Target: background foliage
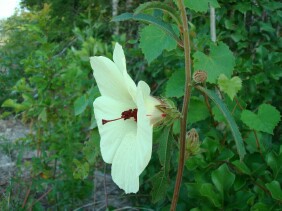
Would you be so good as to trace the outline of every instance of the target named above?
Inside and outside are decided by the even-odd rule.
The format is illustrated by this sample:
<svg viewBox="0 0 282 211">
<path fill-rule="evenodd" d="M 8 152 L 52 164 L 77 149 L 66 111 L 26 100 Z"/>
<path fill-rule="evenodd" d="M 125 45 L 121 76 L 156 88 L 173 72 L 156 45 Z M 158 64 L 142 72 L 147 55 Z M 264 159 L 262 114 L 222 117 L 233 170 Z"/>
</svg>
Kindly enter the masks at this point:
<svg viewBox="0 0 282 211">
<path fill-rule="evenodd" d="M 0 89 L 1 118 L 5 118 L 9 115 L 16 115 L 33 128 L 34 132 L 22 142 L 22 150 L 37 149 L 37 157 L 25 163 L 18 159 L 18 172 L 10 188 L 12 209 L 18 209 L 22 204 L 22 196 L 17 195 L 16 186 L 26 189 L 30 188 L 30 196 L 25 207 L 34 206 L 38 209 L 50 208 L 63 209 L 71 209 L 83 204 L 93 189 L 92 171 L 104 168 L 99 153 L 99 136 L 93 114 L 92 102 L 100 94 L 93 78 L 88 57 L 95 55 L 103 55 L 111 58 L 114 42 L 118 41 L 123 45 L 126 53 L 128 71 L 135 81 L 144 80 L 150 85 L 153 95 L 169 97 L 180 109 L 184 86 L 184 59 L 183 52 L 174 38 L 179 36 L 178 23 L 169 13 L 159 9 L 139 9 L 138 13 L 147 15 L 163 22 L 162 28 L 169 30 L 175 37 L 171 36 L 155 24 L 147 24 L 132 21 L 112 22 L 112 5 L 105 1 L 74 0 L 64 1 L 44 0 L 40 1 L 24 0 L 21 5 L 28 8 L 30 12 L 24 12 L 1 22 L 1 39 L 5 42 L 0 47 L 1 72 L 0 77 Z M 236 209 L 249 210 L 279 210 L 282 202 L 282 175 L 281 166 L 282 158 L 280 114 L 282 110 L 281 103 L 281 45 L 281 2 L 272 0 L 250 1 L 245 0 L 235 1 L 202 1 L 190 0 L 185 2 L 188 13 L 192 50 L 193 70 L 204 70 L 208 73 L 207 88 L 214 91 L 203 94 L 195 89 L 190 104 L 188 119 L 188 129 L 195 128 L 200 136 L 199 148 L 188 152 L 178 208 L 182 210 L 232 210 Z M 169 209 L 177 168 L 179 125 L 177 121 L 171 129 L 161 128 L 155 130 L 154 139 L 154 152 L 149 165 L 141 176 L 140 193 L 145 195 L 134 199 L 133 204 L 159 210 Z M 232 127 L 221 111 L 222 106 L 219 102 L 223 101 L 237 123 L 241 132 L 246 150 L 246 155 L 241 163 L 232 134 Z M 217 43 L 210 41 L 210 29 L 209 4 L 216 8 Z M 121 1 L 118 5 L 118 13 L 133 12 L 143 1 Z M 27 165 L 31 170 L 30 184 L 20 181 L 21 165 Z M 127 13 L 115 20 L 142 20 Z M 38 194 L 46 192 L 51 189 L 44 202 L 38 201 Z M 169 7 L 177 12 L 175 1 L 165 1 Z M 2 197 L 1 206 L 5 209 L 11 209 Z M 207 104 L 206 95 L 217 98 Z M 189 150 L 195 148 L 188 142 Z"/>
</svg>

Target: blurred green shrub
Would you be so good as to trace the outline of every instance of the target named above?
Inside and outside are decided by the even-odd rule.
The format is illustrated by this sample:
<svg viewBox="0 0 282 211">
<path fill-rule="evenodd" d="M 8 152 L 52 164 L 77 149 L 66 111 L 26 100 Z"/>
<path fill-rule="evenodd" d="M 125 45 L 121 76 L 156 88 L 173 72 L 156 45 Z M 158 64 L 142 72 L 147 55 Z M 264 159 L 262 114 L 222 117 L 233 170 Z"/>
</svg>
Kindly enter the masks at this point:
<svg viewBox="0 0 282 211">
<path fill-rule="evenodd" d="M 1 68 L 7 70 L 4 74 L 0 74 L 1 85 L 0 102 L 2 106 L 1 110 L 20 114 L 25 122 L 32 125 L 34 133 L 24 145 L 37 150 L 40 156 L 25 165 L 32 167 L 33 183 L 28 203 L 32 204 L 36 199 L 36 194 L 46 191 L 47 185 L 53 188 L 48 198 L 48 206 L 71 209 L 89 195 L 93 184 L 89 175 L 95 165 L 99 165 L 99 136 L 93 114 L 92 103 L 99 93 L 92 76 L 92 71 L 89 64 L 88 56 L 99 55 L 111 57 L 112 49 L 112 41 L 119 41 L 125 48 L 128 71 L 135 81 L 144 80 L 150 85 L 153 94 L 169 97 L 180 107 L 183 85 L 184 56 L 181 48 L 171 49 L 165 45 L 160 49 L 154 48 L 154 58 L 150 58 L 150 66 L 146 63 L 143 53 L 150 53 L 150 48 L 145 50 L 138 40 L 138 29 L 143 38 L 156 29 L 141 26 L 137 29 L 134 24 L 120 23 L 120 31 L 129 33 L 112 36 L 112 28 L 108 25 L 110 13 L 103 6 L 85 9 L 77 20 L 63 28 L 57 24 L 59 19 L 52 12 L 50 6 L 42 4 L 42 8 L 19 16 L 15 16 L 2 24 L 2 29 L 9 38 L 0 48 Z M 191 100 L 190 115 L 187 126 L 197 129 L 201 140 L 200 154 L 190 157 L 186 162 L 182 188 L 179 201 L 179 210 L 233 210 L 237 209 L 248 210 L 277 210 L 281 205 L 281 170 L 279 166 L 281 159 L 281 123 L 275 129 L 272 136 L 261 129 L 261 125 L 256 125 L 252 128 L 259 131 L 253 132 L 240 113 L 261 118 L 256 110 L 265 110 L 264 104 L 270 103 L 282 111 L 281 103 L 281 28 L 281 3 L 274 1 L 218 1 L 220 8 L 216 8 L 217 37 L 221 47 L 227 51 L 227 44 L 234 54 L 236 64 L 231 61 L 227 65 L 235 65 L 233 75 L 239 76 L 243 82 L 243 87 L 234 101 L 222 92 L 223 99 L 232 113 L 242 132 L 247 150 L 247 154 L 243 162 L 239 161 L 232 137 L 223 117 L 214 104 L 211 104 L 211 114 L 206 108 L 205 101 L 199 94 L 195 94 Z M 163 170 L 158 157 L 158 153 L 154 153 L 149 166 L 141 176 L 141 192 L 146 195 L 133 199 L 138 204 L 158 210 L 168 210 L 173 190 L 177 164 L 176 142 L 170 149 L 169 173 L 165 172 L 168 180 L 163 183 L 158 180 Z M 209 49 L 219 49 L 210 40 L 208 6 L 197 8 L 188 4 L 190 33 L 193 53 L 200 51 L 216 60 L 217 53 Z M 155 146 L 159 146 L 163 139 L 162 131 L 155 130 Z M 168 135 L 172 140 L 177 139 L 179 134 L 179 124 L 175 123 L 172 134 Z M 164 20 L 170 21 L 168 15 L 152 9 L 151 13 Z M 103 16 L 94 18 L 93 11 L 104 11 Z M 159 183 L 165 187 L 156 191 Z M 147 195 L 152 190 L 152 201 Z M 20 180 L 16 182 L 26 187 Z M 225 65 L 224 60 L 219 68 Z"/>
</svg>

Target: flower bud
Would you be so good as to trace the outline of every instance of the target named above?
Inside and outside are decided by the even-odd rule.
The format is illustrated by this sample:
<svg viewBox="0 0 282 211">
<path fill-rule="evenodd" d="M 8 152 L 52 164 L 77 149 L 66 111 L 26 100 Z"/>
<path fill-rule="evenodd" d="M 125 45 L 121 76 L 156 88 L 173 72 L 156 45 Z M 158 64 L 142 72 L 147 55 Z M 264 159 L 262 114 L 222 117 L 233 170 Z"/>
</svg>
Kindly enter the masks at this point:
<svg viewBox="0 0 282 211">
<path fill-rule="evenodd" d="M 197 83 L 204 83 L 206 81 L 207 77 L 207 73 L 205 71 L 199 70 L 197 71 L 195 71 L 193 75 L 193 80 Z"/>
<path fill-rule="evenodd" d="M 196 130 L 196 129 L 193 128 L 187 132 L 186 135 L 186 147 L 185 154 L 186 160 L 189 157 L 200 153 L 201 149 L 200 148 L 199 136 Z"/>
<path fill-rule="evenodd" d="M 161 104 L 156 106 L 157 109 L 162 112 L 162 116 L 164 117 L 160 122 L 159 120 L 158 125 L 171 125 L 175 120 L 180 118 L 181 116 L 181 114 L 176 107 L 173 102 L 173 101 L 166 99 L 160 99 L 161 103 Z"/>
</svg>

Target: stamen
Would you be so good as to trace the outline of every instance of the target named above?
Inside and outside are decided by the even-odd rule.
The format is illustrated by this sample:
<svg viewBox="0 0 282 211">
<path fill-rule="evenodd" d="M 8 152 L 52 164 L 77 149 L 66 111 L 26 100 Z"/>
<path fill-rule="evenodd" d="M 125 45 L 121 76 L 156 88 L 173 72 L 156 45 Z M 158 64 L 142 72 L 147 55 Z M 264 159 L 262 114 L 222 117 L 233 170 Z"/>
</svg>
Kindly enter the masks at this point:
<svg viewBox="0 0 282 211">
<path fill-rule="evenodd" d="M 106 123 L 118 120 L 123 119 L 121 118 L 116 118 L 118 119 L 108 120 L 102 119 L 102 125 L 106 124 Z"/>
<path fill-rule="evenodd" d="M 106 123 L 122 119 L 126 120 L 131 118 L 132 117 L 133 117 L 135 122 L 137 122 L 137 113 L 138 109 L 130 109 L 125 111 L 124 110 L 121 114 L 121 116 L 122 117 L 111 120 L 108 120 L 102 119 L 102 125 L 106 124 Z"/>
<path fill-rule="evenodd" d="M 125 111 L 124 110 L 121 114 L 121 117 L 119 118 L 114 119 L 110 120 L 108 120 L 102 119 L 102 125 L 106 124 L 107 123 L 123 119 L 124 120 L 131 119 L 129 118 L 134 118 L 134 121 L 137 122 L 137 115 L 138 109 L 130 109 Z M 162 112 L 161 117 L 166 117 L 166 115 L 167 114 L 163 113 Z M 146 116 L 150 117 L 154 115 L 151 114 L 147 114 Z"/>
</svg>

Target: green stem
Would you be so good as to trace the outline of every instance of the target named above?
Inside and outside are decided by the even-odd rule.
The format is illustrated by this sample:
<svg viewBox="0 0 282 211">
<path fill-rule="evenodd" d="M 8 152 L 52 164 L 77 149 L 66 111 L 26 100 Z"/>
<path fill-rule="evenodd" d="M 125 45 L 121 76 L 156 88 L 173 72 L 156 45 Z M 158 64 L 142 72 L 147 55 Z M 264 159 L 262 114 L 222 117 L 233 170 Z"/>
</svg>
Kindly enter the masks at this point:
<svg viewBox="0 0 282 211">
<path fill-rule="evenodd" d="M 182 25 L 183 35 L 184 46 L 185 60 L 185 91 L 183 101 L 182 113 L 182 117 L 180 120 L 180 150 L 179 163 L 173 197 L 170 209 L 171 211 L 175 211 L 176 209 L 182 178 L 184 168 L 185 158 L 185 148 L 186 128 L 187 114 L 191 93 L 191 70 L 190 47 L 190 43 L 189 36 L 188 23 L 187 16 L 183 0 L 178 0 L 178 5 L 181 12 Z"/>
</svg>

